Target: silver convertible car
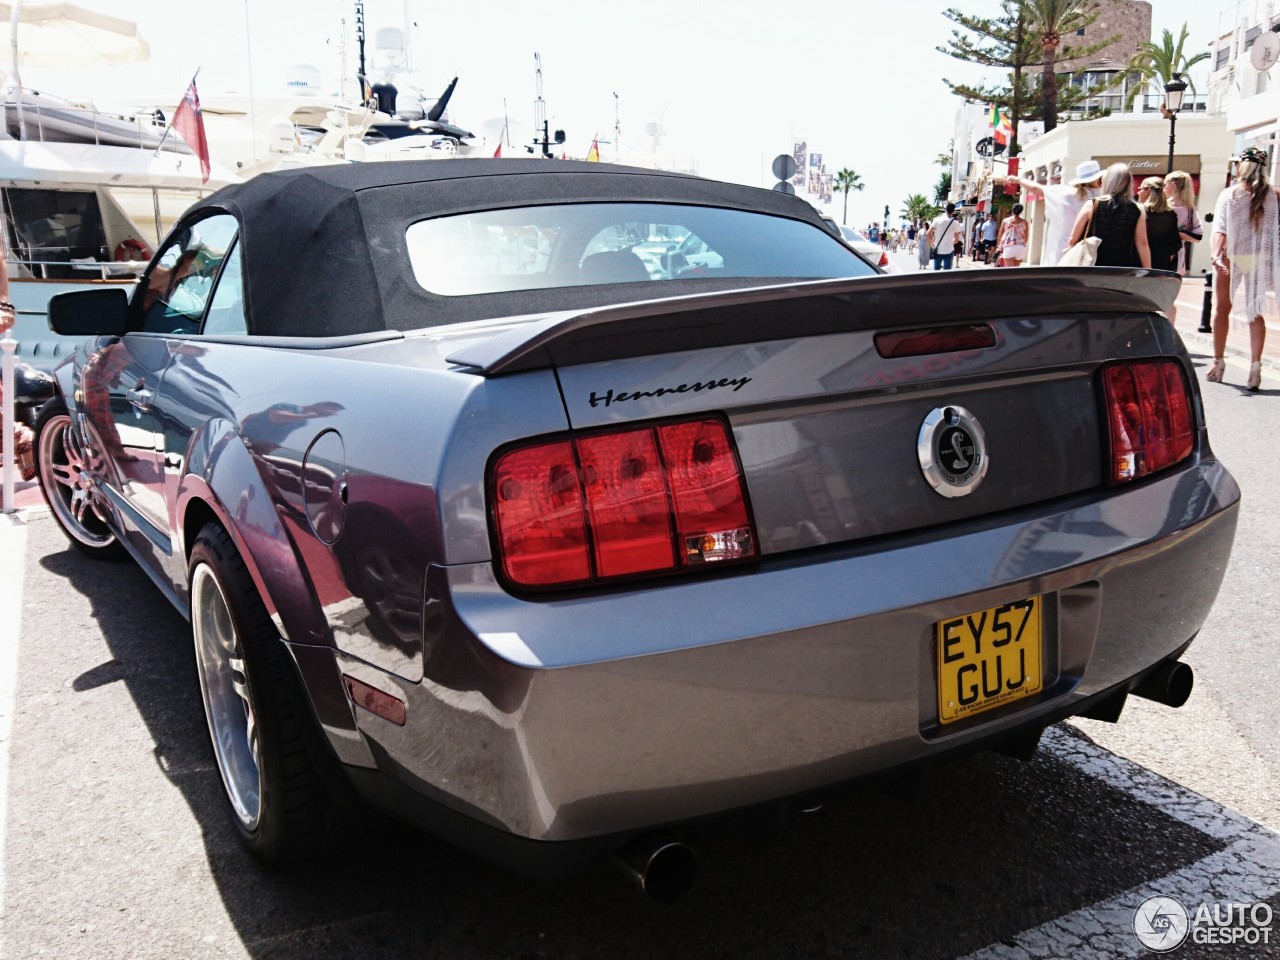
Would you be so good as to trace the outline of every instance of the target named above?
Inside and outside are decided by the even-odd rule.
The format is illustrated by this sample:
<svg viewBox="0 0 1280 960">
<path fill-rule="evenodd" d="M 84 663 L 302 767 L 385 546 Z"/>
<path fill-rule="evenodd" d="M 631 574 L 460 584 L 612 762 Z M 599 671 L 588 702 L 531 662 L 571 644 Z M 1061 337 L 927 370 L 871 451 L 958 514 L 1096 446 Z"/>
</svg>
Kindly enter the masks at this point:
<svg viewBox="0 0 1280 960">
<path fill-rule="evenodd" d="M 912 773 L 944 756 L 981 747 L 1029 753 L 1045 727 L 1073 714 L 1116 720 L 1130 693 L 1178 706 L 1191 690 L 1191 670 L 1178 659 L 1201 627 L 1219 588 L 1236 530 L 1239 488 L 1211 451 L 1191 362 L 1163 311 L 1177 293 L 1177 276 L 1144 270 L 1058 268 L 885 277 L 832 234 L 808 205 L 779 193 L 666 173 L 573 162 L 463 160 L 316 168 L 264 175 L 206 197 L 179 221 L 135 287 L 63 294 L 50 307 L 55 331 L 88 339 L 55 373 L 57 392 L 38 417 L 38 474 L 53 513 L 76 547 L 95 557 L 127 552 L 189 620 L 212 745 L 236 828 L 259 857 L 286 862 L 343 835 L 333 812 L 360 801 L 529 873 L 567 873 L 618 853 L 654 896 L 676 896 L 691 879 L 698 839 L 721 823 L 783 805 L 811 806 L 847 783 Z"/>
</svg>

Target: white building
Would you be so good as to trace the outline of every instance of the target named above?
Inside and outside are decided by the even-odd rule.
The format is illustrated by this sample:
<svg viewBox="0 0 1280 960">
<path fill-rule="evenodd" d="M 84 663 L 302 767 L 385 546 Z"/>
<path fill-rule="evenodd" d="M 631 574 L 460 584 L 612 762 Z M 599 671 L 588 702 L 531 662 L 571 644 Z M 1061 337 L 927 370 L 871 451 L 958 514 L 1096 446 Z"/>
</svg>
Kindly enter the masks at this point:
<svg viewBox="0 0 1280 960">
<path fill-rule="evenodd" d="M 1170 123 L 1156 113 L 1130 112 L 1093 120 L 1063 123 L 1028 146 L 1023 153 L 1020 175 L 1047 184 L 1056 176 L 1069 183 L 1081 161 L 1095 160 L 1104 168 L 1115 162 L 1127 162 L 1137 183 L 1146 176 L 1163 175 L 1169 168 Z M 1194 113 L 1179 116 L 1175 128 L 1176 141 L 1172 167 L 1190 174 L 1196 190 L 1200 217 L 1213 211 L 1219 194 L 1228 182 L 1233 139 L 1222 115 Z M 1039 196 L 1028 191 L 1023 198 L 1031 230 L 1027 264 L 1039 263 L 1044 228 L 1044 204 Z M 1193 250 L 1189 271 L 1198 274 L 1206 271 L 1209 261 L 1206 243 Z"/>
<path fill-rule="evenodd" d="M 1272 159 L 1271 177 L 1274 183 L 1277 175 L 1277 132 L 1280 128 L 1280 84 L 1276 84 L 1277 60 L 1280 56 L 1280 36 L 1272 31 L 1280 25 L 1280 12 L 1271 0 L 1242 0 L 1226 10 L 1222 19 L 1223 33 L 1210 44 L 1209 110 L 1224 114 L 1227 129 L 1233 135 L 1232 152 L 1235 156 L 1246 147 L 1257 146 L 1270 152 Z"/>
</svg>

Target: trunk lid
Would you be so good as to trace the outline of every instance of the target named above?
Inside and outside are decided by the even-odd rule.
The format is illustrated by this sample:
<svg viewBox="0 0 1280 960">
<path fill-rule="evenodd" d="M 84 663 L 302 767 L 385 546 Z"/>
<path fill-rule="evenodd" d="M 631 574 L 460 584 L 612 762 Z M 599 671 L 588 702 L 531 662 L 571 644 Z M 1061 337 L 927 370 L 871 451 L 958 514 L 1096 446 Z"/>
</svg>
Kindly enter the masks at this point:
<svg viewBox="0 0 1280 960">
<path fill-rule="evenodd" d="M 738 446 L 763 555 L 911 530 L 1087 491 L 1103 484 L 1104 440 L 1096 382 L 1097 367 L 1110 360 L 1166 353 L 1152 315 L 1177 293 L 1177 278 L 1132 271 L 1021 270 L 1015 279 L 992 276 L 836 281 L 642 304 L 562 318 L 536 332 L 515 329 L 467 350 L 473 363 L 494 376 L 553 360 L 570 423 L 578 431 L 713 412 L 727 417 Z M 992 345 L 885 358 L 876 334 L 976 325 L 990 329 Z"/>
</svg>

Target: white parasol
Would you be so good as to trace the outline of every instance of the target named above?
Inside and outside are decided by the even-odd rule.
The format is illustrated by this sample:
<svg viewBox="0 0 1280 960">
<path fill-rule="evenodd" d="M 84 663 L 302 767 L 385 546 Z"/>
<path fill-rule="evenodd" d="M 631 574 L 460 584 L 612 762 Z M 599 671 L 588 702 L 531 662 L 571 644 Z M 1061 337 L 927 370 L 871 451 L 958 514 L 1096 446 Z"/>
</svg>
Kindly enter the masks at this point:
<svg viewBox="0 0 1280 960">
<path fill-rule="evenodd" d="M 136 23 L 66 3 L 19 3 L 0 3 L 0 18 L 10 21 L 15 66 L 36 66 L 56 69 L 111 66 L 145 60 L 150 57 L 149 44 L 140 36 Z"/>
<path fill-rule="evenodd" d="M 10 21 L 13 79 L 18 89 L 17 107 L 21 140 L 25 138 L 19 66 L 35 66 L 53 68 L 110 66 L 149 59 L 149 47 L 139 34 L 135 23 L 66 3 L 41 3 L 0 4 L 0 17 Z M 0 507 L 6 514 L 13 511 L 13 489 L 16 472 L 13 423 L 14 354 L 17 344 L 6 329 L 0 343 L 0 380 L 3 384 L 3 411 L 4 436 L 0 441 L 4 464 L 0 484 Z"/>
</svg>

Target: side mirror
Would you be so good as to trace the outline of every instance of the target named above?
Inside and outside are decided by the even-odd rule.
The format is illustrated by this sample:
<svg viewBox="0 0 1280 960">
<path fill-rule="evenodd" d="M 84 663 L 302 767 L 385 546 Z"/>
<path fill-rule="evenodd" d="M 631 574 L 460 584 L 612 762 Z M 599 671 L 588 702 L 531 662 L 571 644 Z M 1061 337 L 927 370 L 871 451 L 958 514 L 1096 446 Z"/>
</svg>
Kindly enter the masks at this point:
<svg viewBox="0 0 1280 960">
<path fill-rule="evenodd" d="M 121 336 L 127 331 L 127 292 L 120 287 L 59 293 L 50 299 L 48 309 L 48 325 L 53 332 L 64 335 L 84 337 L 95 336 Z"/>
</svg>

